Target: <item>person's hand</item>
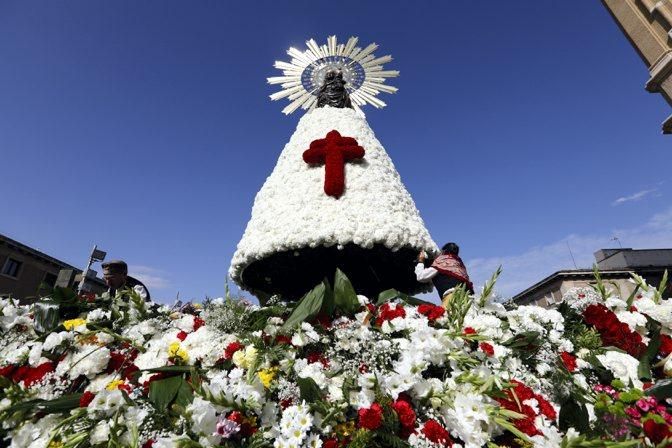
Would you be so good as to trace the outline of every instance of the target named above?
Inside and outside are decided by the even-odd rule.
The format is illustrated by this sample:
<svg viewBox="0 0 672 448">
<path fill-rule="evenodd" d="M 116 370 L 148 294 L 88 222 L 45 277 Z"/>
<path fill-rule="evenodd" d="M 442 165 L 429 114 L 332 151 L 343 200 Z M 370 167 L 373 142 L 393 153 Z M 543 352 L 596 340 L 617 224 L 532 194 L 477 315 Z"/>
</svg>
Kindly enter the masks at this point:
<svg viewBox="0 0 672 448">
<path fill-rule="evenodd" d="M 426 259 L 426 253 L 423 251 L 421 251 L 418 256 L 417 260 L 419 261 L 417 262 L 423 263 Z"/>
</svg>

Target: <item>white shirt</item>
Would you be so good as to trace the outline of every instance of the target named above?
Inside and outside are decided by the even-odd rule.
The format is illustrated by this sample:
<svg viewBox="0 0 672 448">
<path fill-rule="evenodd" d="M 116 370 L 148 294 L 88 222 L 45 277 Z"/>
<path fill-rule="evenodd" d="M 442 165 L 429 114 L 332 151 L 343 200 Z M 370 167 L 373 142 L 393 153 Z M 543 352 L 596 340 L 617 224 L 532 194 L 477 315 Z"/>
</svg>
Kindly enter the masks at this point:
<svg viewBox="0 0 672 448">
<path fill-rule="evenodd" d="M 415 268 L 415 272 L 417 281 L 422 282 L 430 282 L 434 276 L 436 276 L 438 272 L 435 268 L 431 267 L 425 268 L 423 263 L 419 262 Z"/>
</svg>

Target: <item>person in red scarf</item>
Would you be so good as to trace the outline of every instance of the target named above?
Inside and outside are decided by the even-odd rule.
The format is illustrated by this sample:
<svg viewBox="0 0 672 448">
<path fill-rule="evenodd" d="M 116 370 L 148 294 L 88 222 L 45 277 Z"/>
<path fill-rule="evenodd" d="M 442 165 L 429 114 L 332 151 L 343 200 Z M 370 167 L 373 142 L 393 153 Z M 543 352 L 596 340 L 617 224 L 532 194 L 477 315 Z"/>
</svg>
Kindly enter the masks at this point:
<svg viewBox="0 0 672 448">
<path fill-rule="evenodd" d="M 418 255 L 418 262 L 415 268 L 416 279 L 420 282 L 432 282 L 436 289 L 442 301 L 444 308 L 450 300 L 453 292 L 455 288 L 462 284 L 466 285 L 468 291 L 473 293 L 473 285 L 469 278 L 465 265 L 459 256 L 459 246 L 451 241 L 443 246 L 440 254 L 433 261 L 429 267 L 424 266 L 427 258 L 426 253 L 422 252 Z"/>
</svg>

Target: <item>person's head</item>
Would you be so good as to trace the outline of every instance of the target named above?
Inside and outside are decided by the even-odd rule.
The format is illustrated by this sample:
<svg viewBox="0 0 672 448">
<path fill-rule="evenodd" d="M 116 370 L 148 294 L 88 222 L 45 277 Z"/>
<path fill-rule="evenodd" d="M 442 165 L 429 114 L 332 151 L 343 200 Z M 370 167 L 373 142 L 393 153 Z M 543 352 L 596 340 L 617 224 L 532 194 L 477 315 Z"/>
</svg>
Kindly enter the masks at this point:
<svg viewBox="0 0 672 448">
<path fill-rule="evenodd" d="M 448 254 L 458 256 L 459 254 L 459 247 L 456 243 L 452 242 L 449 242 L 444 245 L 441 250 L 443 254 Z"/>
<path fill-rule="evenodd" d="M 126 283 L 128 271 L 127 264 L 121 260 L 114 260 L 102 264 L 103 272 L 103 278 L 108 287 L 115 290 L 121 288 Z"/>
</svg>

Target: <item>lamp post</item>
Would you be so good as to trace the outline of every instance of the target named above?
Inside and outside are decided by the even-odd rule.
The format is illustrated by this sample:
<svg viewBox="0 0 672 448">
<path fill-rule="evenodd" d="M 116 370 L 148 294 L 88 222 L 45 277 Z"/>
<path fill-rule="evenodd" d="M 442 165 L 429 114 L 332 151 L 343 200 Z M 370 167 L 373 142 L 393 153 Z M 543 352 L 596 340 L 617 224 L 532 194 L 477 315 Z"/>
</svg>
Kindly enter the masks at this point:
<svg viewBox="0 0 672 448">
<path fill-rule="evenodd" d="M 82 294 L 87 279 L 90 275 L 91 270 L 90 269 L 92 264 L 97 261 L 103 261 L 107 253 L 98 249 L 96 244 L 94 245 L 85 269 L 82 274 L 82 279 L 80 282 L 78 289 L 78 293 Z M 95 277 L 95 271 L 94 274 Z"/>
</svg>

